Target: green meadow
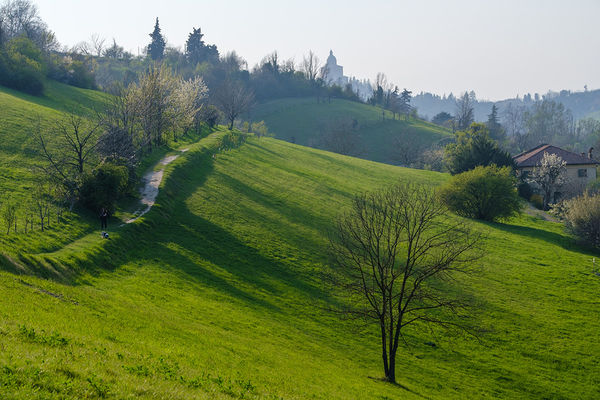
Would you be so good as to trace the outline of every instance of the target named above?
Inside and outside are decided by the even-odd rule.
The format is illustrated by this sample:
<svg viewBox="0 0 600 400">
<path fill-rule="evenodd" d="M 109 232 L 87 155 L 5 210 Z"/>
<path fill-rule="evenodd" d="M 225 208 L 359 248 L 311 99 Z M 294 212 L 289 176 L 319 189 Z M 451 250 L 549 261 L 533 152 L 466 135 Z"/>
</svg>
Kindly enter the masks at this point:
<svg viewBox="0 0 600 400">
<path fill-rule="evenodd" d="M 124 226 L 115 218 L 109 222 L 110 241 L 101 239 L 94 216 L 72 215 L 73 222 L 52 225 L 47 232 L 7 237 L 0 229 L 1 250 L 0 265 L 0 399 L 127 399 L 450 399 L 485 398 L 594 399 L 600 397 L 600 319 L 598 314 L 600 283 L 592 260 L 598 254 L 577 245 L 561 226 L 526 214 L 502 223 L 472 222 L 473 228 L 485 235 L 484 254 L 472 275 L 458 276 L 453 286 L 472 300 L 471 323 L 477 327 L 478 339 L 422 329 L 406 330 L 406 346 L 398 353 L 398 386 L 383 382 L 377 328 L 355 324 L 327 310 L 339 304 L 339 297 L 321 280 L 321 272 L 327 268 L 327 235 L 338 213 L 347 207 L 354 194 L 398 182 L 420 182 L 434 187 L 448 180 L 447 174 L 403 168 L 335 154 L 271 138 L 251 138 L 238 149 L 218 150 L 218 139 L 222 129 L 194 143 L 166 168 L 155 207 L 137 222 Z M 17 128 L 24 118 L 14 117 L 18 107 L 47 108 L 49 114 L 61 112 L 61 107 L 1 90 L 3 103 L 25 102 L 8 113 L 2 109 L 2 134 L 14 142 L 13 147 L 2 143 L 2 158 L 12 154 L 16 164 L 3 164 L 3 174 L 36 155 L 27 153 L 26 130 Z M 13 184 L 16 192 L 26 194 L 27 174 L 22 178 L 2 180 L 0 188 Z M 144 162 L 147 169 L 170 149 L 163 149 Z M 279 134 L 276 126 L 266 121 L 271 130 Z M 56 85 L 57 92 L 69 89 Z"/>
<path fill-rule="evenodd" d="M 360 151 L 359 157 L 375 161 L 396 164 L 400 163 L 395 154 L 399 143 L 412 142 L 416 149 L 424 150 L 441 139 L 450 137 L 451 133 L 446 129 L 419 119 L 411 118 L 406 120 L 398 115 L 394 118 L 391 112 L 370 105 L 339 99 L 317 103 L 316 98 L 290 98 L 260 104 L 248 115 L 255 121 L 264 120 L 270 131 L 274 133 L 277 138 L 306 146 L 322 148 L 321 138 L 324 132 L 337 122 L 347 120 L 356 120 Z"/>
</svg>

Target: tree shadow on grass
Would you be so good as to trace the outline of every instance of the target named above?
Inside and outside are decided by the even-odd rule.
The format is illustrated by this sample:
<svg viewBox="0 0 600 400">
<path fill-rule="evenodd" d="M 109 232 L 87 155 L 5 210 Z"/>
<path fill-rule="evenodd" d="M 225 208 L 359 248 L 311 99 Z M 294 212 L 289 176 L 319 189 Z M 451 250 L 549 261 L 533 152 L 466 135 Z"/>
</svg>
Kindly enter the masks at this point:
<svg viewBox="0 0 600 400">
<path fill-rule="evenodd" d="M 156 206 L 139 222 L 123 227 L 115 237 L 83 252 L 61 252 L 45 254 L 28 259 L 33 274 L 71 285 L 87 284 L 85 274 L 96 275 L 116 269 L 127 262 L 149 260 L 161 264 L 170 270 L 185 274 L 189 278 L 246 302 L 278 312 L 278 306 L 264 298 L 287 295 L 290 291 L 303 293 L 305 298 L 332 302 L 326 292 L 313 284 L 309 276 L 302 276 L 302 271 L 296 271 L 292 264 L 283 263 L 262 254 L 256 249 L 244 243 L 223 228 L 191 212 L 185 203 L 213 171 L 212 149 L 206 148 L 176 160 L 158 196 Z M 246 191 L 258 201 L 272 207 L 269 197 L 255 191 L 238 181 L 232 180 L 227 183 L 238 185 L 237 190 Z M 284 213 L 289 218 L 303 210 L 289 210 Z M 307 219 L 309 215 L 295 215 L 299 222 Z M 255 294 L 267 292 L 264 297 Z M 49 271 L 50 265 L 54 271 Z M 48 271 L 46 276 L 42 271 Z"/>
<path fill-rule="evenodd" d="M 546 241 L 547 243 L 559 246 L 567 250 L 578 251 L 589 253 L 593 253 L 593 250 L 585 247 L 580 244 L 571 236 L 532 227 L 517 225 L 494 222 L 487 222 L 481 221 L 481 223 L 487 226 L 501 231 L 534 239 Z"/>
</svg>

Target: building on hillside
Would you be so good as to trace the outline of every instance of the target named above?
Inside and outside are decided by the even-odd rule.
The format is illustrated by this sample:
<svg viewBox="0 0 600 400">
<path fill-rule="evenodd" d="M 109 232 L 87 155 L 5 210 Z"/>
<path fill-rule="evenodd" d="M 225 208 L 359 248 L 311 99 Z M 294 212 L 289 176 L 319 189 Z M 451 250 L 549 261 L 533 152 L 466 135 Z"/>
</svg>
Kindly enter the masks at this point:
<svg viewBox="0 0 600 400">
<path fill-rule="evenodd" d="M 337 60 L 333 53 L 330 49 L 330 53 L 327 59 L 326 65 L 322 67 L 321 73 L 325 80 L 328 85 L 337 85 L 343 87 L 348 83 L 348 78 L 343 75 L 343 66 L 337 64 Z"/>
<path fill-rule="evenodd" d="M 360 80 L 354 77 L 348 77 L 343 74 L 343 66 L 337 64 L 337 58 L 333 55 L 333 51 L 331 49 L 325 65 L 321 69 L 321 75 L 328 86 L 336 85 L 344 88 L 349 84 L 351 85 L 353 92 L 357 94 L 363 101 L 367 100 L 372 94 L 373 90 L 369 80 Z"/>
<path fill-rule="evenodd" d="M 550 202 L 555 202 L 583 193 L 588 184 L 596 180 L 597 174 L 597 167 L 599 162 L 593 159 L 592 148 L 586 153 L 577 154 L 548 144 L 543 144 L 513 157 L 520 177 L 526 179 L 536 166 L 539 166 L 544 155 L 544 153 L 555 154 L 565 161 L 567 171 L 566 178 L 566 182 L 554 193 Z"/>
</svg>

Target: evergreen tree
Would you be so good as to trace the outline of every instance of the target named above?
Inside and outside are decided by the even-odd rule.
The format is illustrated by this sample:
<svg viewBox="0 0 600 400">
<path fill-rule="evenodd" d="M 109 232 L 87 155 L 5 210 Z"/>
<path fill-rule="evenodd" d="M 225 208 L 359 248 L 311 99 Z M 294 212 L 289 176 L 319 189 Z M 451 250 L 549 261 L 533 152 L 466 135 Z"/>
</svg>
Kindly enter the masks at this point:
<svg viewBox="0 0 600 400">
<path fill-rule="evenodd" d="M 164 38 L 161 33 L 161 30 L 159 26 L 159 21 L 157 16 L 155 26 L 153 32 L 149 35 L 152 39 L 150 44 L 148 45 L 147 50 L 148 55 L 155 61 L 162 60 L 164 56 L 164 52 L 166 45 Z"/>
<path fill-rule="evenodd" d="M 404 89 L 400 95 L 400 113 L 404 115 L 406 119 L 409 115 L 412 108 L 410 104 L 412 97 L 412 92 L 404 88 Z"/>
<path fill-rule="evenodd" d="M 503 142 L 505 138 L 505 133 L 503 128 L 498 119 L 498 110 L 495 104 L 493 103 L 491 112 L 488 116 L 487 127 L 488 128 L 490 137 L 495 140 L 499 142 Z"/>
<path fill-rule="evenodd" d="M 510 154 L 499 147 L 497 143 L 489 137 L 489 131 L 486 125 L 479 123 L 472 123 L 468 129 L 462 132 L 458 132 L 456 136 L 456 142 L 446 146 L 444 159 L 447 167 L 451 174 L 458 174 L 472 169 L 478 166 L 487 166 L 494 164 L 499 167 L 507 166 L 514 169 L 514 161 Z"/>
<path fill-rule="evenodd" d="M 189 35 L 185 46 L 186 56 L 189 62 L 193 65 L 207 61 L 214 61 L 218 60 L 219 54 L 215 45 L 206 45 L 203 39 L 203 35 L 200 28 L 193 28 L 193 31 Z"/>
</svg>

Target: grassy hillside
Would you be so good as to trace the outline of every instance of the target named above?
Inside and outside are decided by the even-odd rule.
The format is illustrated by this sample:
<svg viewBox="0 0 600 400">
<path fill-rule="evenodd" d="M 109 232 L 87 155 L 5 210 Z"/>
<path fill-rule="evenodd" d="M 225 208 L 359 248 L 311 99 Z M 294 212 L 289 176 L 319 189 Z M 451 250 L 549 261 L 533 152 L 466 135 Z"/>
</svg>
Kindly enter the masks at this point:
<svg viewBox="0 0 600 400">
<path fill-rule="evenodd" d="M 474 317 L 480 329 L 481 341 L 420 331 L 408 331 L 409 347 L 400 351 L 398 371 L 400 387 L 383 383 L 376 329 L 357 329 L 322 308 L 337 301 L 318 278 L 325 263 L 326 231 L 354 193 L 401 180 L 440 184 L 447 178 L 444 174 L 400 168 L 309 149 L 273 139 L 253 139 L 238 149 L 216 153 L 215 136 L 202 140 L 168 167 L 156 207 L 138 223 L 111 231 L 111 241 L 89 235 L 61 249 L 26 255 L 25 260 L 33 266 L 71 271 L 66 283 L 0 272 L 0 341 L 0 398 L 122 398 L 175 399 L 204 398 L 328 399 L 467 398 L 598 398 L 600 385 L 598 297 L 600 278 L 593 274 L 592 255 L 575 246 L 559 225 L 524 216 L 504 224 L 475 223 L 475 228 L 487 234 L 485 255 L 479 272 L 456 283 L 475 300 Z"/>
<path fill-rule="evenodd" d="M 589 113 L 589 114 L 584 117 L 586 118 L 591 118 L 595 119 L 600 120 L 600 111 L 594 111 L 596 112 Z"/>
<path fill-rule="evenodd" d="M 0 208 L 9 200 L 19 202 L 19 216 L 18 221 L 19 231 L 23 226 L 22 213 L 30 204 L 35 187 L 39 184 L 36 177 L 41 175 L 39 168 L 42 159 L 35 126 L 39 123 L 46 132 L 58 119 L 63 118 L 68 112 L 86 117 L 101 109 L 107 100 L 107 95 L 100 92 L 76 88 L 48 80 L 44 95 L 39 97 L 27 95 L 20 92 L 0 87 Z M 55 210 L 52 210 L 52 229 L 43 233 L 38 232 L 32 235 L 7 236 L 4 221 L 1 222 L 0 252 L 15 256 L 25 252 L 56 249 L 80 236 L 93 230 L 89 219 L 85 216 L 68 213 L 64 217 L 69 223 L 54 226 Z M 46 134 L 50 147 L 54 148 L 58 141 Z M 93 224 L 94 228 L 96 224 L 95 218 Z"/>
<path fill-rule="evenodd" d="M 357 133 L 360 139 L 360 150 L 359 157 L 375 161 L 396 164 L 400 164 L 395 152 L 399 144 L 409 143 L 412 147 L 421 151 L 441 139 L 449 136 L 450 132 L 438 126 L 418 119 L 399 120 L 397 115 L 394 121 L 391 113 L 385 111 L 385 121 L 382 117 L 382 109 L 368 105 L 344 100 L 334 99 L 330 102 L 317 103 L 315 98 L 293 98 L 273 101 L 258 105 L 251 115 L 252 120 L 265 120 L 270 131 L 278 138 L 311 147 L 324 148 L 322 136 L 332 125 L 341 120 L 356 120 L 358 127 Z"/>
<path fill-rule="evenodd" d="M 99 111 L 108 96 L 100 92 L 77 88 L 52 81 L 48 81 L 44 95 L 40 97 L 32 96 L 0 86 L 0 187 L 16 195 L 29 189 L 31 185 L 32 169 L 40 160 L 38 156 L 39 144 L 34 134 L 36 122 L 40 121 L 43 127 L 47 127 L 67 112 L 82 115 L 93 115 L 95 109 Z"/>
<path fill-rule="evenodd" d="M 45 161 L 41 158 L 39 141 L 36 135 L 36 125 L 40 123 L 51 150 L 55 150 L 59 141 L 51 135 L 53 125 L 59 120 L 71 113 L 87 118 L 102 110 L 110 96 L 102 92 L 82 89 L 48 80 L 43 97 L 32 96 L 0 86 L 0 211 L 7 201 L 16 201 L 19 207 L 17 222 L 19 231 L 23 230 L 25 209 L 31 207 L 33 195 L 40 178 L 44 175 L 38 167 Z M 56 210 L 52 208 L 50 212 L 51 229 L 41 232 L 36 218 L 36 232 L 16 235 L 6 235 L 6 225 L 0 217 L 0 263 L 2 263 L 2 253 L 14 258 L 27 257 L 27 254 L 43 251 L 54 251 L 95 231 L 99 222 L 97 216 L 81 210 L 63 215 L 63 223 L 55 224 Z M 142 160 L 139 171 L 144 170 L 171 149 L 165 146 Z M 182 146 L 189 137 L 173 145 Z"/>
</svg>

